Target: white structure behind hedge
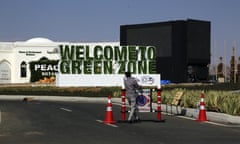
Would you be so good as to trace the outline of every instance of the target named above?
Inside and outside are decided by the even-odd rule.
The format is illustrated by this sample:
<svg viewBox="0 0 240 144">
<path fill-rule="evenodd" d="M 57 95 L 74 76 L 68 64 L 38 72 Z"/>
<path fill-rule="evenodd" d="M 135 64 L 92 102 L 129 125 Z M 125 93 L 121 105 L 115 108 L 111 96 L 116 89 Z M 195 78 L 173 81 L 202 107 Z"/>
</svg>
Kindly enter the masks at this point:
<svg viewBox="0 0 240 144">
<path fill-rule="evenodd" d="M 1 84 L 6 83 L 29 83 L 30 81 L 30 77 L 31 75 L 29 67 L 29 62 L 38 60 L 44 57 L 55 60 L 59 59 L 59 57 L 58 53 L 50 53 L 53 51 L 58 47 L 57 43 L 54 42 L 50 40 L 43 38 L 34 38 L 27 41 L 19 42 L 0 42 L 0 82 Z M 21 69 L 26 71 L 24 75 L 22 70 Z"/>
</svg>

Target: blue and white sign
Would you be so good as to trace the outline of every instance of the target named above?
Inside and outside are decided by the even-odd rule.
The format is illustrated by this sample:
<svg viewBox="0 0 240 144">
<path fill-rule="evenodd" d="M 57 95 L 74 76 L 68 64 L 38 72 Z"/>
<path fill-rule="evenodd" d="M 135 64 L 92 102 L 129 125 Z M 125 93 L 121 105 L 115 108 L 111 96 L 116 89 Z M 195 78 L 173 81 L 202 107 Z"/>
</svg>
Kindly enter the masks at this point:
<svg viewBox="0 0 240 144">
<path fill-rule="evenodd" d="M 138 92 L 138 96 L 136 100 L 136 101 L 138 108 L 139 112 L 151 112 L 151 93 L 150 89 L 143 89 L 143 90 Z"/>
</svg>

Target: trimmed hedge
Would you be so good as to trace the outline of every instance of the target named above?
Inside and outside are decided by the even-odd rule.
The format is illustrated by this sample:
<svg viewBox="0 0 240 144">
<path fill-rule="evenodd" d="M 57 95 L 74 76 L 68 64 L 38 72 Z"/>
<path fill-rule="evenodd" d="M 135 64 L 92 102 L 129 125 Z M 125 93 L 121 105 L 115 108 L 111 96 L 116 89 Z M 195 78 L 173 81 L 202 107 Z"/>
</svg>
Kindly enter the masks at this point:
<svg viewBox="0 0 240 144">
<path fill-rule="evenodd" d="M 115 87 L 111 88 L 103 87 L 64 87 L 64 88 L 52 86 L 16 86 L 14 87 L 0 87 L 0 94 L 3 95 L 42 95 L 61 96 L 71 96 L 90 97 L 104 97 L 110 95 L 112 95 L 114 92 L 122 89 Z"/>
</svg>

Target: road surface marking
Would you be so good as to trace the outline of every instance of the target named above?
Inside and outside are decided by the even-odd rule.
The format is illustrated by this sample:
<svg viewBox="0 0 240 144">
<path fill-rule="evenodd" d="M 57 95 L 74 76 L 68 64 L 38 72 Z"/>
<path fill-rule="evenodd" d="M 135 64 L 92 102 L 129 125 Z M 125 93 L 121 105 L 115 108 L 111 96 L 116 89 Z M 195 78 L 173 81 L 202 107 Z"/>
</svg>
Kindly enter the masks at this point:
<svg viewBox="0 0 240 144">
<path fill-rule="evenodd" d="M 23 134 L 28 136 L 31 135 L 44 135 L 44 133 L 39 131 L 28 131 L 30 132 L 26 132 Z"/>
<path fill-rule="evenodd" d="M 226 127 L 230 127 L 235 128 L 233 127 L 237 128 L 235 127 L 240 127 L 240 125 L 236 125 L 232 124 L 233 125 L 229 124 L 223 124 L 214 122 L 206 121 L 206 123 L 213 124 L 214 125 Z"/>
<path fill-rule="evenodd" d="M 191 120 L 195 120 L 197 119 L 189 117 L 181 116 L 177 116 L 177 117 L 186 119 Z"/>
<path fill-rule="evenodd" d="M 208 121 L 203 121 L 206 123 L 218 126 L 227 127 L 240 127 L 240 125 L 231 125 L 220 123 Z M 183 116 L 178 116 L 176 117 L 187 119 L 195 121 L 194 120 L 196 121 L 197 119 L 196 118 L 192 118 Z"/>
<path fill-rule="evenodd" d="M 65 108 L 60 108 L 60 109 L 68 112 L 72 112 L 72 110 Z"/>
<path fill-rule="evenodd" d="M 111 126 L 112 127 L 119 127 L 117 125 L 113 124 L 106 124 L 107 125 Z M 100 123 L 104 123 L 105 124 L 105 123 L 101 120 L 95 120 Z"/>
</svg>

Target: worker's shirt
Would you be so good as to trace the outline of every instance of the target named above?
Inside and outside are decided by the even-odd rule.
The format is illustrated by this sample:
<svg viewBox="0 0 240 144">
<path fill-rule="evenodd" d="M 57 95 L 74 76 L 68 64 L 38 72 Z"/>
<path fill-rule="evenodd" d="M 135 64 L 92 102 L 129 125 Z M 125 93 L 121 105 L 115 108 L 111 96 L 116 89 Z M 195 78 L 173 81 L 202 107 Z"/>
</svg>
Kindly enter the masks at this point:
<svg viewBox="0 0 240 144">
<path fill-rule="evenodd" d="M 138 84 L 136 79 L 132 77 L 131 77 L 126 78 L 125 76 L 124 81 L 124 83 L 126 91 L 126 97 L 130 98 L 131 99 L 135 99 L 137 97 L 137 93 L 136 90 L 141 88 L 140 87 Z"/>
</svg>

